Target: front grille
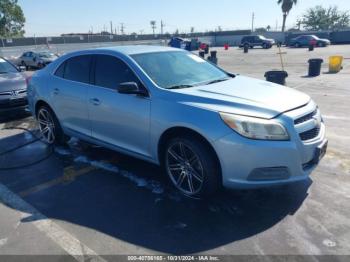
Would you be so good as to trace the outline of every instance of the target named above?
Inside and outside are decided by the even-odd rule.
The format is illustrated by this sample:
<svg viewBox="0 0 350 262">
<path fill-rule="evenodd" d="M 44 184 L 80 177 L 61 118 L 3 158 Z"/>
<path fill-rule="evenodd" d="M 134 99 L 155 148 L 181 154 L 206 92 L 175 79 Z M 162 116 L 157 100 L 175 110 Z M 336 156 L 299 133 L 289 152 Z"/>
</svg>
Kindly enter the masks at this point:
<svg viewBox="0 0 350 262">
<path fill-rule="evenodd" d="M 302 141 L 305 141 L 310 140 L 316 138 L 319 134 L 321 129 L 319 128 L 321 127 L 317 127 L 312 129 L 299 134 Z"/>
<path fill-rule="evenodd" d="M 294 119 L 294 124 L 297 125 L 305 122 L 312 119 L 316 114 L 317 116 L 318 109 L 316 109 L 316 110 L 310 113 L 295 120 Z"/>
<path fill-rule="evenodd" d="M 16 90 L 10 91 L 0 92 L 0 96 L 12 96 L 14 93 L 15 91 L 17 95 L 24 94 L 27 92 L 27 89 L 19 89 L 21 90 Z"/>
</svg>

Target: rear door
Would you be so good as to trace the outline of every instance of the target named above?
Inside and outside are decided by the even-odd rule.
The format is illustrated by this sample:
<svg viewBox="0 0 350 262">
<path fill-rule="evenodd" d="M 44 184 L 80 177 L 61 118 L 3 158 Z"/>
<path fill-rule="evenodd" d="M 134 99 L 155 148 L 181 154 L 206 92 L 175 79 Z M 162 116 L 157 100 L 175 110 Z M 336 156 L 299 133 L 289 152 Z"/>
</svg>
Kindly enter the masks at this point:
<svg viewBox="0 0 350 262">
<path fill-rule="evenodd" d="M 261 46 L 263 41 L 262 40 L 259 36 L 255 36 L 254 38 L 254 42 L 255 46 Z"/>
<path fill-rule="evenodd" d="M 90 80 L 91 60 L 91 55 L 82 55 L 70 58 L 60 65 L 56 71 L 49 84 L 51 88 L 51 102 L 63 128 L 85 135 L 91 136 L 91 131 L 88 112 L 87 101 L 87 97 Z"/>
<path fill-rule="evenodd" d="M 149 141 L 151 101 L 149 97 L 138 96 L 118 93 L 117 88 L 120 83 L 129 82 L 136 82 L 139 86 L 147 91 L 138 78 L 126 63 L 114 56 L 108 55 L 94 55 L 94 85 L 89 90 L 89 110 L 92 132 L 92 136 L 97 139 L 106 143 L 143 155 L 149 156 Z"/>
</svg>

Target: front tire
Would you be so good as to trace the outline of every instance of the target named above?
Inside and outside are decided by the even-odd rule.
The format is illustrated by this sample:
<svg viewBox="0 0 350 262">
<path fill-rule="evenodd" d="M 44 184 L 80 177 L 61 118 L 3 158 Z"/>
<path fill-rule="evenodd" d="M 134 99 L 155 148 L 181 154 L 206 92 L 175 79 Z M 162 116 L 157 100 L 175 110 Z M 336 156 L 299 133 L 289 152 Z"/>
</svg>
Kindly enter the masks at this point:
<svg viewBox="0 0 350 262">
<path fill-rule="evenodd" d="M 21 61 L 21 66 L 23 66 L 27 69 L 25 70 L 29 70 L 29 68 L 24 61 Z"/>
<path fill-rule="evenodd" d="M 221 178 L 220 168 L 216 157 L 209 146 L 195 136 L 185 136 L 171 139 L 167 144 L 164 154 L 164 167 L 174 187 L 185 195 L 193 197 L 202 197 L 210 195 L 216 192 L 220 188 L 221 184 L 220 176 Z"/>
<path fill-rule="evenodd" d="M 45 105 L 40 107 L 37 113 L 37 120 L 42 138 L 43 141 L 48 144 L 51 145 L 58 144 L 56 145 L 65 144 L 66 142 L 68 137 L 64 134 L 62 129 L 56 116 L 54 113 L 48 106 Z"/>
</svg>

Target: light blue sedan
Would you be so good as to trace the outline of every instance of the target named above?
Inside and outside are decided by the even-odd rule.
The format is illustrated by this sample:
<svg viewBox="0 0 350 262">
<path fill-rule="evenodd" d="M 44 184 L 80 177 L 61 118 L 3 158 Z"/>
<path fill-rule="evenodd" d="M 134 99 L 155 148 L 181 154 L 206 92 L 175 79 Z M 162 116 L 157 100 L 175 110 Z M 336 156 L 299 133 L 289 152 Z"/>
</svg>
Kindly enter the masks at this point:
<svg viewBox="0 0 350 262">
<path fill-rule="evenodd" d="M 43 138 L 48 144 L 63 143 L 70 135 L 162 166 L 176 188 L 185 194 L 192 196 L 201 196 L 214 193 L 222 186 L 230 188 L 250 188 L 284 184 L 307 179 L 310 173 L 326 152 L 325 126 L 317 106 L 307 95 L 286 87 L 267 82 L 229 73 L 187 51 L 165 47 L 147 46 L 123 46 L 74 52 L 61 57 L 33 76 L 28 91 L 30 109 L 38 121 Z"/>
</svg>

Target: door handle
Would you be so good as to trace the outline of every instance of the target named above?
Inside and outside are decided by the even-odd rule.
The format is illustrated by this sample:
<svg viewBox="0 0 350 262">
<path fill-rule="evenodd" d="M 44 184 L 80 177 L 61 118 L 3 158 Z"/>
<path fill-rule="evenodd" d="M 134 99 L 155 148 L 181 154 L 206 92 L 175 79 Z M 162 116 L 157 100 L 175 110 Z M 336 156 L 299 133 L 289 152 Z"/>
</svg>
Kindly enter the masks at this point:
<svg viewBox="0 0 350 262">
<path fill-rule="evenodd" d="M 90 98 L 90 102 L 94 105 L 97 106 L 101 104 L 101 101 L 99 99 L 95 98 L 91 99 Z"/>
<path fill-rule="evenodd" d="M 57 88 L 56 87 L 53 91 L 54 95 L 58 95 L 59 93 L 59 89 Z"/>
</svg>

